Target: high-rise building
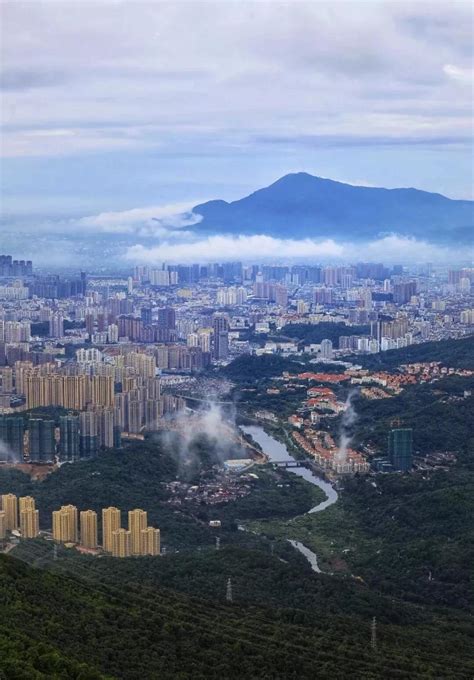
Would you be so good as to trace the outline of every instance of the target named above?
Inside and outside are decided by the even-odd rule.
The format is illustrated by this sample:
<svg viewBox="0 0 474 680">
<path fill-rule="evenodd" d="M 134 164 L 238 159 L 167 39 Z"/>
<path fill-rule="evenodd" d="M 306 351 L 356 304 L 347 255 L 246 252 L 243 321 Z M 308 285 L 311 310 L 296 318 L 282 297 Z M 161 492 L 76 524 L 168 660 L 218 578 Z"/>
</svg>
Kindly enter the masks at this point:
<svg viewBox="0 0 474 680">
<path fill-rule="evenodd" d="M 277 284 L 270 287 L 270 298 L 274 300 L 277 305 L 285 309 L 288 305 L 288 289 L 282 285 Z"/>
<path fill-rule="evenodd" d="M 142 307 L 140 311 L 141 319 L 145 325 L 151 325 L 152 321 L 152 311 L 151 307 Z"/>
<path fill-rule="evenodd" d="M 393 468 L 400 471 L 406 471 L 411 469 L 413 461 L 413 431 L 409 428 L 398 428 L 390 431 L 388 438 L 388 455 Z"/>
<path fill-rule="evenodd" d="M 150 431 L 154 431 L 158 429 L 158 424 L 160 420 L 161 416 L 161 401 L 157 399 L 147 399 L 144 404 L 145 424 L 145 429 Z"/>
<path fill-rule="evenodd" d="M 323 281 L 325 285 L 330 286 L 335 286 L 338 284 L 339 276 L 339 272 L 338 268 L 334 267 L 325 267 L 322 272 L 323 276 Z"/>
<path fill-rule="evenodd" d="M 74 461 L 80 458 L 79 416 L 70 414 L 60 417 L 60 442 L 59 447 L 60 457 L 62 461 Z"/>
<path fill-rule="evenodd" d="M 214 345 L 214 358 L 218 360 L 226 359 L 228 355 L 228 333 L 229 325 L 227 317 L 223 315 L 219 315 L 215 314 L 213 321 Z"/>
<path fill-rule="evenodd" d="M 211 352 L 211 329 L 206 328 L 204 329 L 200 329 L 198 334 L 199 336 L 199 345 L 203 352 Z"/>
<path fill-rule="evenodd" d="M 2 495 L 2 509 L 5 514 L 5 526 L 7 531 L 10 531 L 18 529 L 18 500 L 16 495 L 10 493 Z"/>
<path fill-rule="evenodd" d="M 112 532 L 112 556 L 122 558 L 131 556 L 131 532 L 121 528 Z"/>
<path fill-rule="evenodd" d="M 62 542 L 77 542 L 78 536 L 77 508 L 71 504 L 66 506 L 62 506 L 59 511 L 52 511 L 53 538 L 57 541 Z"/>
<path fill-rule="evenodd" d="M 325 304 L 329 305 L 333 303 L 333 291 L 331 288 L 321 287 L 316 287 L 313 292 L 313 303 L 317 305 L 320 304 Z"/>
<path fill-rule="evenodd" d="M 25 509 L 20 509 L 19 518 L 20 516 L 20 530 L 23 538 L 29 539 L 36 538 L 39 534 L 39 511 L 30 507 Z"/>
<path fill-rule="evenodd" d="M 129 399 L 128 404 L 127 410 L 128 418 L 127 417 L 128 425 L 128 431 L 131 433 L 138 433 L 141 431 L 143 418 L 143 403 L 137 399 Z"/>
<path fill-rule="evenodd" d="M 0 540 L 4 540 L 6 537 L 7 530 L 6 523 L 6 514 L 2 509 L 0 512 Z"/>
<path fill-rule="evenodd" d="M 114 405 L 114 385 L 112 376 L 102 375 L 95 375 L 90 378 L 91 384 L 91 389 L 90 400 L 92 404 L 105 407 Z"/>
<path fill-rule="evenodd" d="M 331 340 L 327 339 L 323 339 L 321 342 L 320 347 L 320 353 L 322 358 L 327 359 L 332 359 L 333 357 L 333 344 Z"/>
<path fill-rule="evenodd" d="M 403 282 L 394 284 L 393 291 L 393 299 L 395 303 L 400 304 L 405 304 L 410 301 L 412 296 L 416 295 L 417 289 L 417 285 L 415 281 L 408 282 Z"/>
<path fill-rule="evenodd" d="M 102 543 L 103 549 L 107 552 L 113 552 L 113 533 L 121 528 L 121 513 L 119 509 L 115 507 L 110 507 L 102 510 Z"/>
<path fill-rule="evenodd" d="M 80 511 L 80 542 L 81 546 L 91 549 L 97 549 L 98 545 L 97 516 L 97 512 L 91 510 Z"/>
<path fill-rule="evenodd" d="M 0 416 L 0 442 L 2 442 L 6 448 L 9 455 L 18 460 L 23 461 L 24 445 L 24 423 L 23 418 L 14 416 L 15 417 Z"/>
<path fill-rule="evenodd" d="M 59 338 L 64 337 L 64 319 L 61 313 L 59 312 L 54 314 L 53 314 L 49 321 L 49 333 L 50 337 Z"/>
<path fill-rule="evenodd" d="M 13 371 L 11 367 L 4 366 L 6 367 L 0 368 L 0 394 L 9 394 L 13 392 Z"/>
<path fill-rule="evenodd" d="M 102 408 L 97 411 L 98 437 L 100 447 L 107 448 L 112 448 L 114 445 L 114 410 L 111 406 L 110 407 Z"/>
<path fill-rule="evenodd" d="M 88 458 L 94 457 L 98 454 L 99 444 L 98 432 L 97 413 L 90 411 L 81 412 L 79 416 L 80 438 L 80 451 L 81 457 Z"/>
<path fill-rule="evenodd" d="M 131 544 L 130 549 L 132 555 L 140 555 L 142 548 L 142 531 L 147 528 L 147 512 L 140 509 L 136 509 L 128 512 L 128 521 L 131 538 Z"/>
<path fill-rule="evenodd" d="M 158 310 L 158 325 L 166 329 L 171 330 L 176 329 L 176 313 L 174 308 L 170 307 L 166 307 Z"/>
<path fill-rule="evenodd" d="M 152 527 L 148 527 L 141 531 L 142 540 L 141 551 L 141 555 L 148 555 L 153 556 L 160 555 L 160 530 Z"/>
<path fill-rule="evenodd" d="M 35 500 L 33 497 L 29 496 L 23 496 L 25 497 L 20 497 L 18 500 L 18 504 L 19 510 L 20 512 L 28 510 L 35 510 Z"/>
<path fill-rule="evenodd" d="M 119 332 L 117 324 L 109 324 L 107 331 L 107 339 L 109 344 L 113 344 L 118 342 L 119 334 Z"/>
<path fill-rule="evenodd" d="M 28 424 L 29 430 L 29 457 L 31 462 L 44 462 L 53 461 L 55 456 L 55 424 L 53 420 L 34 419 L 30 419 Z"/>
</svg>

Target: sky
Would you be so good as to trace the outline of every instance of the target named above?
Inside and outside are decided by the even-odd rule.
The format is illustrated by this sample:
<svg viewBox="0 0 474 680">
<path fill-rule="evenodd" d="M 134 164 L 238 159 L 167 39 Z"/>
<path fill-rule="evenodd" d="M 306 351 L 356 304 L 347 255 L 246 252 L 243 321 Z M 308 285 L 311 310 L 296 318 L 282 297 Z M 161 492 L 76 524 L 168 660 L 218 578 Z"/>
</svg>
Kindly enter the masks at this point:
<svg viewBox="0 0 474 680">
<path fill-rule="evenodd" d="M 180 243 L 182 257 L 188 257 L 186 228 L 192 221 L 186 211 L 195 204 L 214 198 L 237 199 L 287 173 L 301 171 L 354 184 L 391 187 L 412 186 L 456 198 L 472 198 L 472 6 L 469 2 L 301 1 L 251 0 L 148 2 L 129 0 L 34 0 L 3 0 L 1 7 L 1 218 L 4 244 L 17 247 L 19 235 L 51 236 L 67 238 L 77 228 L 128 236 L 124 257 L 154 259 L 158 245 Z M 217 245 L 201 239 L 200 247 L 217 254 Z M 252 244 L 241 240 L 239 247 L 242 252 Z"/>
</svg>

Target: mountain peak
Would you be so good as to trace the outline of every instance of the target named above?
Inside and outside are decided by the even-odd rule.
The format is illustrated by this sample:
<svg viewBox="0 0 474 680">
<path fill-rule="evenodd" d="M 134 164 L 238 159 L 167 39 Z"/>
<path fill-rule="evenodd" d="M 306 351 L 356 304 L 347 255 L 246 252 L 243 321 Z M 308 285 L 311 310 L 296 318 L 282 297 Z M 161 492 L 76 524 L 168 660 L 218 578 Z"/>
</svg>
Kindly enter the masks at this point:
<svg viewBox="0 0 474 680">
<path fill-rule="evenodd" d="M 281 238 L 338 238 L 348 240 L 370 240 L 381 234 L 392 233 L 434 241 L 461 241 L 470 242 L 473 224 L 473 203 L 469 201 L 453 201 L 441 195 L 415 189 L 390 189 L 352 185 L 302 172 L 295 172 L 283 176 L 267 187 L 260 189 L 241 199 L 228 203 L 224 201 L 212 201 L 197 206 L 192 210 L 202 217 L 198 230 L 216 233 L 249 234 L 265 234 Z"/>
</svg>

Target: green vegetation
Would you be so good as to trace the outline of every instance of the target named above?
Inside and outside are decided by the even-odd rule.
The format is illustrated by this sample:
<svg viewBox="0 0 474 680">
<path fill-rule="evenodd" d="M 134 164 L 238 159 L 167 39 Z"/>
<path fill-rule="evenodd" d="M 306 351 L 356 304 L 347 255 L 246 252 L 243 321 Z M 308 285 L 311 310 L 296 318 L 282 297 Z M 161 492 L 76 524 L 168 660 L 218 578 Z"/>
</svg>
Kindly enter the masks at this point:
<svg viewBox="0 0 474 680">
<path fill-rule="evenodd" d="M 138 680 L 144 678 L 212 679 L 216 678 L 314 679 L 472 679 L 474 671 L 471 583 L 474 558 L 474 445 L 473 398 L 464 396 L 474 379 L 451 376 L 432 384 L 409 387 L 398 397 L 376 401 L 354 399 L 359 418 L 354 427 L 354 441 L 384 452 L 387 432 L 395 417 L 414 430 L 415 449 L 423 453 L 452 450 L 458 460 L 446 470 L 347 478 L 337 504 L 320 513 L 302 514 L 321 499 L 319 490 L 289 473 L 266 466 L 254 466 L 257 477 L 246 480 L 250 494 L 226 504 L 169 507 L 167 483 L 179 476 L 193 480 L 206 475 L 216 459 L 212 441 L 196 438 L 190 466 L 177 457 L 174 437 L 149 439 L 74 465 L 64 465 L 41 482 L 5 466 L 0 466 L 0 491 L 34 495 L 47 526 L 51 510 L 66 502 L 97 510 L 108 505 L 147 508 L 150 523 L 160 527 L 168 552 L 163 557 L 119 560 L 108 557 L 97 558 L 60 547 L 55 561 L 50 540 L 22 541 L 8 556 L 0 557 L 0 668 L 8 679 Z M 296 408 L 305 391 L 273 396 L 244 390 L 246 385 L 263 389 L 284 370 L 301 372 L 301 363 L 277 356 L 242 357 L 225 369 L 237 384 L 238 397 L 251 409 L 266 408 L 284 416 L 286 408 Z M 289 545 L 287 538 L 298 539 L 315 552 L 323 574 L 314 573 L 303 556 Z M 464 341 L 456 341 L 444 364 L 466 360 Z M 370 651 L 370 621 L 377 616 L 378 652 Z M 227 578 L 232 577 L 234 604 L 224 602 Z M 222 529 L 210 529 L 208 519 L 222 519 Z M 39 572 L 14 558 L 48 570 Z M 285 439 L 283 428 L 271 432 Z M 221 539 L 220 551 L 215 549 L 215 536 Z"/>
<path fill-rule="evenodd" d="M 422 454 L 445 451 L 460 451 L 474 432 L 474 396 L 462 398 L 463 391 L 472 388 L 473 378 L 453 377 L 435 383 L 409 387 L 396 397 L 378 400 L 355 399 L 354 404 L 358 417 L 354 426 L 355 442 L 356 446 L 371 443 L 379 453 L 387 454 L 387 434 L 394 420 L 399 418 L 403 427 L 413 428 L 414 450 Z M 331 426 L 336 430 L 339 424 L 335 422 Z"/>
<path fill-rule="evenodd" d="M 241 391 L 237 388 L 234 392 L 234 397 L 238 400 L 239 408 L 253 413 L 258 410 L 265 410 L 273 413 L 284 419 L 295 412 L 301 405 L 302 401 L 306 398 L 307 387 L 283 391 L 279 394 L 267 394 L 266 390 L 259 389 L 254 392 L 245 391 Z"/>
<path fill-rule="evenodd" d="M 3 671 L 9 679 L 31 679 L 72 678 L 93 680 L 105 677 L 132 680 L 147 678 L 293 678 L 398 678 L 445 677 L 470 678 L 469 664 L 459 658 L 465 651 L 465 641 L 443 630 L 452 646 L 446 645 L 440 650 L 433 650 L 428 638 L 429 630 L 424 624 L 399 627 L 379 625 L 379 653 L 373 654 L 368 646 L 369 620 L 359 625 L 338 616 L 310 616 L 308 621 L 296 611 L 233 604 L 205 601 L 129 579 L 118 576 L 115 583 L 106 585 L 85 576 L 70 578 L 58 574 L 39 572 L 9 557 L 0 557 L 0 576 L 2 603 L 1 646 Z M 223 594 L 226 580 L 219 588 Z"/>
<path fill-rule="evenodd" d="M 220 371 L 225 377 L 239 383 L 254 383 L 263 379 L 280 376 L 283 371 L 298 372 L 302 371 L 302 364 L 294 360 L 273 354 L 266 354 L 261 356 L 251 355 L 242 355 L 238 357 Z"/>
<path fill-rule="evenodd" d="M 284 326 L 280 331 L 280 335 L 293 339 L 297 339 L 306 345 L 309 344 L 318 344 L 324 339 L 330 339 L 336 347 L 341 336 L 356 335 L 366 335 L 370 334 L 370 325 L 351 326 L 341 323 L 322 322 L 317 324 L 289 324 Z"/>
<path fill-rule="evenodd" d="M 55 420 L 55 426 L 58 427 L 60 423 L 60 417 L 69 413 L 71 413 L 71 410 L 58 406 L 47 406 L 39 407 L 20 412 L 19 415 L 24 418 L 26 428 L 28 425 L 28 420 L 37 418 Z"/>
<path fill-rule="evenodd" d="M 49 334 L 49 321 L 43 321 L 41 322 L 36 322 L 31 324 L 31 332 L 32 336 L 47 337 Z M 65 318 L 64 323 L 64 330 L 76 329 L 85 327 L 85 322 L 75 321 L 71 321 Z"/>
<path fill-rule="evenodd" d="M 336 505 L 323 512 L 301 517 L 285 522 L 274 520 L 250 523 L 249 528 L 270 538 L 290 537 L 301 541 L 317 553 L 321 568 L 329 572 L 340 571 L 361 577 L 371 589 L 409 601 L 462 609 L 470 607 L 469 593 L 474 557 L 474 528 L 471 520 L 474 515 L 474 448 L 471 441 L 459 455 L 458 465 L 448 472 L 416 473 L 408 475 L 380 475 L 375 478 L 356 477 L 346 480 L 344 491 Z"/>
<path fill-rule="evenodd" d="M 474 369 L 474 334 L 467 337 L 455 340 L 450 339 L 436 342 L 436 341 L 412 345 L 406 348 L 391 350 L 374 354 L 357 357 L 357 363 L 372 370 L 391 370 L 402 364 L 421 362 L 432 362 L 439 361 L 445 366 L 456 368 Z"/>
<path fill-rule="evenodd" d="M 248 495 L 229 504 L 208 511 L 209 519 L 216 517 L 223 521 L 233 521 L 271 517 L 290 518 L 304 513 L 325 499 L 325 494 L 317 487 L 312 485 L 284 470 L 274 470 L 270 467 L 255 469 L 259 479 L 253 481 L 254 491 Z"/>
<path fill-rule="evenodd" d="M 208 525 L 209 519 L 220 519 L 223 523 L 223 533 L 230 533 L 226 540 L 238 543 L 256 542 L 248 535 L 235 532 L 236 526 L 240 519 L 268 517 L 291 517 L 305 512 L 322 499 L 319 490 L 283 470 L 276 471 L 258 466 L 253 467 L 253 473 L 257 475 L 248 482 L 249 494 L 232 502 L 213 505 L 171 507 L 166 503 L 170 496 L 165 484 L 185 475 L 186 481 L 196 481 L 197 477 L 189 475 L 189 466 L 184 464 L 172 447 L 173 438 L 161 439 L 157 437 L 141 442 L 134 442 L 122 450 L 108 450 L 95 459 L 64 465 L 41 481 L 33 479 L 28 475 L 8 466 L 0 466 L 0 494 L 10 492 L 20 495 L 33 495 L 40 512 L 41 527 L 48 530 L 51 525 L 51 513 L 62 505 L 71 503 L 81 509 L 92 509 L 99 513 L 103 507 L 115 506 L 121 509 L 124 523 L 128 510 L 139 507 L 147 510 L 150 525 L 161 528 L 163 543 L 171 550 L 192 550 L 214 544 L 215 533 Z M 215 451 L 198 438 L 188 452 L 193 466 L 199 459 L 204 470 L 216 462 Z"/>
</svg>

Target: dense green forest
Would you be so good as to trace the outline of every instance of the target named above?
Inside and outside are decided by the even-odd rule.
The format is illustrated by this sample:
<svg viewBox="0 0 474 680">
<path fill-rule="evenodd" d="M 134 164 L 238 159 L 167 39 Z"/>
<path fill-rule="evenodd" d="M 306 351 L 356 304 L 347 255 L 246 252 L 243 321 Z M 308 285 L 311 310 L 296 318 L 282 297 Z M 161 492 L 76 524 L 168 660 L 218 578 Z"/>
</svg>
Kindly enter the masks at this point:
<svg viewBox="0 0 474 680">
<path fill-rule="evenodd" d="M 370 616 L 345 616 L 337 611 L 338 590 L 333 588 L 336 611 L 311 611 L 305 616 L 304 608 L 251 606 L 240 602 L 224 603 L 225 578 L 212 598 L 200 599 L 153 585 L 141 573 L 127 572 L 133 565 L 132 560 L 121 563 L 108 580 L 101 580 L 86 569 L 70 577 L 57 573 L 47 573 L 27 566 L 13 558 L 4 556 L 0 560 L 2 611 L 0 654 L 3 672 L 9 680 L 64 678 L 92 680 L 104 677 L 137 680 L 144 678 L 298 678 L 415 678 L 438 677 L 469 678 L 472 672 L 465 630 L 458 626 L 451 630 L 447 624 L 438 628 L 446 644 L 435 650 L 432 645 L 432 621 L 421 613 L 398 624 L 379 623 L 377 652 L 370 650 Z M 261 574 L 272 571 L 276 559 L 252 554 L 242 566 L 252 569 L 256 558 Z M 305 597 L 296 590 L 294 596 L 302 602 Z M 232 556 L 235 564 L 240 556 Z M 308 582 L 317 576 L 308 575 Z"/>
<path fill-rule="evenodd" d="M 272 471 L 263 469 L 257 492 L 221 509 L 223 523 L 221 551 L 213 547 L 214 534 L 205 525 L 187 518 L 188 550 L 160 558 L 119 560 L 81 556 L 74 551 L 60 549 L 58 561 L 53 560 L 51 543 L 41 540 L 24 542 L 11 553 L 28 562 L 56 571 L 56 578 L 75 577 L 58 583 L 60 604 L 50 594 L 53 620 L 43 623 L 48 635 L 31 634 L 44 592 L 39 588 L 37 605 L 33 604 L 39 576 L 27 570 L 25 578 L 36 585 L 13 587 L 15 625 L 4 643 L 13 662 L 31 664 L 27 671 L 10 677 L 52 677 L 52 667 L 63 677 L 100 678 L 102 672 L 118 678 L 153 677 L 153 672 L 165 677 L 251 677 L 274 678 L 309 677 L 374 678 L 397 677 L 471 677 L 473 660 L 469 648 L 472 624 L 468 615 L 473 539 L 472 531 L 474 462 L 469 443 L 459 451 L 457 465 L 448 472 L 389 475 L 348 480 L 338 503 L 321 514 L 301 515 L 315 499 L 304 495 L 305 482 L 293 487 L 281 478 L 273 485 Z M 156 482 L 176 475 L 176 462 L 154 442 L 145 442 L 134 451 L 110 452 L 97 460 L 64 467 L 39 485 L 16 473 L 17 492 L 38 494 L 38 485 L 58 495 L 58 502 L 66 502 L 65 494 L 85 494 L 91 507 L 102 503 L 105 486 L 125 502 L 129 493 L 143 507 Z M 293 669 L 267 657 L 275 645 L 294 635 L 304 641 L 302 663 Z M 188 635 L 201 610 L 212 610 L 212 627 L 217 642 L 196 653 Z M 235 636 L 228 650 L 220 611 L 229 611 L 224 604 L 225 582 L 231 576 L 235 600 L 232 611 Z M 257 622 L 272 640 L 262 660 L 258 650 L 247 655 L 247 627 Z M 297 538 L 316 551 L 324 574 L 314 574 L 302 556 L 290 547 L 285 538 Z M 167 597 L 179 602 L 178 615 L 155 628 L 147 610 L 162 611 Z M 147 650 L 171 645 L 164 631 L 168 623 L 183 643 L 168 650 L 166 669 Z M 371 616 L 377 616 L 380 640 L 376 659 L 366 655 Z M 69 628 L 68 615 L 89 620 L 79 644 L 75 624 Z M 124 659 L 114 639 L 129 640 L 134 640 L 135 650 Z M 262 536 L 236 530 L 235 519 L 247 520 L 247 526 Z M 96 640 L 98 626 L 110 648 L 107 657 Z M 448 391 L 460 394 L 458 378 L 446 379 Z M 431 640 L 438 637 L 444 639 L 443 649 L 433 653 Z M 65 605 L 69 586 L 74 589 L 74 604 Z M 172 529 L 186 535 L 182 517 Z M 166 515 L 158 502 L 156 516 L 160 524 Z M 90 597 L 78 595 L 85 579 Z M 17 591 L 28 594 L 25 602 L 17 603 Z M 276 507 L 287 503 L 287 513 L 276 514 Z M 207 636 L 207 622 L 195 624 Z M 293 495 L 306 499 L 297 508 Z M 139 619 L 152 626 L 145 634 Z M 247 657 L 238 672 L 240 653 Z M 34 613 L 21 617 L 31 605 Z M 213 655 L 225 657 L 216 665 Z M 111 601 L 115 609 L 108 614 Z"/>
<path fill-rule="evenodd" d="M 473 390 L 474 379 L 453 376 L 434 383 L 410 386 L 397 396 L 388 399 L 370 400 L 359 397 L 354 399 L 353 404 L 358 417 L 353 426 L 354 440 L 356 446 L 373 445 L 378 453 L 387 454 L 387 435 L 394 421 L 399 420 L 401 426 L 413 428 L 414 453 L 424 455 L 436 452 L 455 452 L 463 448 L 474 432 L 474 396 L 463 397 L 464 390 Z M 339 427 L 339 420 L 329 424 L 336 433 Z"/>
<path fill-rule="evenodd" d="M 306 398 L 307 387 L 293 389 L 290 391 L 286 390 L 278 394 L 268 394 L 265 389 L 259 389 L 255 391 L 242 391 L 237 387 L 233 392 L 233 396 L 238 404 L 240 410 L 252 413 L 260 409 L 272 412 L 276 414 L 281 418 L 286 418 L 297 410 Z M 268 384 L 272 387 L 276 386 Z"/>
<path fill-rule="evenodd" d="M 280 330 L 279 334 L 285 337 L 300 340 L 304 345 L 313 344 L 319 344 L 323 339 L 327 339 L 331 340 L 337 349 L 339 339 L 341 336 L 356 335 L 366 335 L 370 334 L 370 325 L 350 326 L 344 323 L 334 323 L 322 322 L 317 324 L 290 324 L 286 325 Z"/>
<path fill-rule="evenodd" d="M 279 355 L 271 354 L 265 354 L 261 356 L 251 355 L 243 355 L 235 359 L 227 366 L 221 369 L 221 372 L 225 377 L 238 383 L 254 383 L 261 380 L 279 376 L 285 371 L 292 373 L 300 372 L 303 368 L 303 364 L 297 360 L 285 358 Z"/>
</svg>

